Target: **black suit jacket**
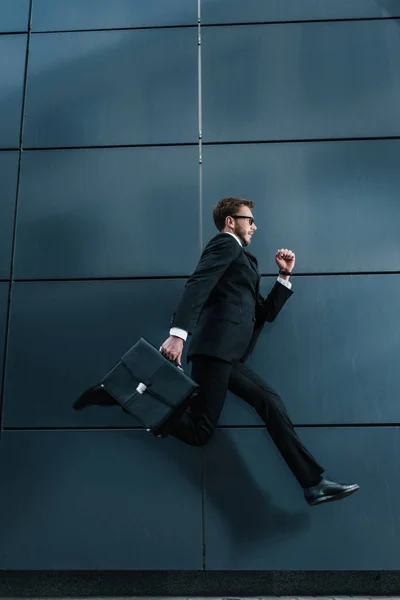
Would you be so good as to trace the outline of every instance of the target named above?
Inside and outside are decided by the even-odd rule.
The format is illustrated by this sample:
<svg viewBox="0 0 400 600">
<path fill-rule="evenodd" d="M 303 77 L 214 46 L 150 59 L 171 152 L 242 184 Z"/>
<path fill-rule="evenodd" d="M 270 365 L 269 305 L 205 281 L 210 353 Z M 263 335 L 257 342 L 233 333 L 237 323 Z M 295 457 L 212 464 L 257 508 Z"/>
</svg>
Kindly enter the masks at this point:
<svg viewBox="0 0 400 600">
<path fill-rule="evenodd" d="M 203 251 L 196 269 L 186 283 L 184 294 L 172 319 L 172 326 L 187 330 L 192 336 L 188 351 L 188 359 L 195 354 L 213 356 L 229 362 L 246 359 L 253 350 L 258 337 L 266 321 L 272 322 L 293 292 L 277 281 L 266 299 L 261 296 L 259 289 L 261 277 L 257 267 L 257 261 L 242 248 L 232 235 L 221 233 L 212 238 Z"/>
</svg>

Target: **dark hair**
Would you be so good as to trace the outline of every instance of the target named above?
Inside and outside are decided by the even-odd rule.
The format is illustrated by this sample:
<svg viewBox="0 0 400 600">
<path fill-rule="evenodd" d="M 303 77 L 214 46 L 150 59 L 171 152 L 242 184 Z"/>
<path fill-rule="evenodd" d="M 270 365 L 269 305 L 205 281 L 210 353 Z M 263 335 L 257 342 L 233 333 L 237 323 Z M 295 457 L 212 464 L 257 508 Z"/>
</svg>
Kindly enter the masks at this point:
<svg viewBox="0 0 400 600">
<path fill-rule="evenodd" d="M 225 223 L 226 217 L 235 215 L 242 206 L 246 206 L 251 209 L 255 206 L 255 202 L 244 199 L 233 197 L 227 197 L 220 200 L 215 207 L 213 211 L 213 216 L 214 222 L 218 230 L 221 231 L 225 227 Z"/>
</svg>

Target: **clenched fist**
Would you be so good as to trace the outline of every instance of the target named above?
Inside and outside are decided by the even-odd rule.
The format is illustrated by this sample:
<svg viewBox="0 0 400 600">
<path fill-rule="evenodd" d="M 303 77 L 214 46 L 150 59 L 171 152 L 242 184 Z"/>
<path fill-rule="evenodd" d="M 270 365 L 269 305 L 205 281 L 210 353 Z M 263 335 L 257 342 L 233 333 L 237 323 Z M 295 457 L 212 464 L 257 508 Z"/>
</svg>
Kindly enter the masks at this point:
<svg viewBox="0 0 400 600">
<path fill-rule="evenodd" d="M 292 272 L 295 264 L 295 254 L 291 250 L 287 249 L 281 249 L 277 251 L 275 257 L 276 262 L 279 268 L 287 271 Z"/>
</svg>

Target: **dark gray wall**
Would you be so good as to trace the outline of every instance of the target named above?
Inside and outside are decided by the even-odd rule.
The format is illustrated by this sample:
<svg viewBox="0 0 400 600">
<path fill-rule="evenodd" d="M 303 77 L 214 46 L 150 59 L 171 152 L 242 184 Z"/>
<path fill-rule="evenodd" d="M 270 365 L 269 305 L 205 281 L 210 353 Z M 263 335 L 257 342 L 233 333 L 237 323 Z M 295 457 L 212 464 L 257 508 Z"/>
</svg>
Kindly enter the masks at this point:
<svg viewBox="0 0 400 600">
<path fill-rule="evenodd" d="M 390 570 L 398 569 L 400 514 L 398 474 L 400 458 L 399 358 L 400 251 L 399 232 L 400 144 L 400 3 L 381 0 L 202 0 L 199 32 L 197 0 L 2 0 L 0 6 L 0 361 L 4 362 L 0 454 L 0 570 L 106 569 L 127 570 Z M 294 295 L 275 324 L 268 326 L 250 363 L 282 395 L 304 440 L 332 477 L 358 482 L 362 490 L 353 498 L 315 510 L 306 508 L 302 493 L 253 412 L 233 396 L 228 399 L 217 435 L 206 449 L 187 448 L 173 439 L 153 440 L 119 409 L 94 407 L 78 413 L 71 408 L 75 399 L 99 378 L 140 335 L 159 345 L 168 334 L 170 317 L 203 246 L 214 232 L 210 211 L 217 200 L 228 194 L 255 199 L 258 230 L 253 246 L 260 260 L 265 294 L 275 279 L 274 253 L 278 247 L 290 247 L 297 255 Z M 201 36 L 201 101 L 198 105 L 198 32 Z"/>
</svg>

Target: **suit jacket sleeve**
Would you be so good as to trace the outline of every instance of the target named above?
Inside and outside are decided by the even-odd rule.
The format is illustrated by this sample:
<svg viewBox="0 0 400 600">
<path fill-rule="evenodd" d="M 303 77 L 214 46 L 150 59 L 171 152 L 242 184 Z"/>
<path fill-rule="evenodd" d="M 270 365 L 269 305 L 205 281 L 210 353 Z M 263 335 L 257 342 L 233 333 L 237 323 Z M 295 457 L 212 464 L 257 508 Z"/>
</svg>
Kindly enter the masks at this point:
<svg viewBox="0 0 400 600">
<path fill-rule="evenodd" d="M 193 331 L 203 307 L 217 283 L 231 263 L 241 253 L 241 248 L 235 239 L 229 235 L 224 234 L 217 236 L 211 240 L 204 250 L 195 271 L 188 280 L 185 286 L 185 291 L 171 322 L 172 326 L 182 329 L 190 333 Z"/>
<path fill-rule="evenodd" d="M 286 302 L 294 292 L 290 289 L 278 282 L 277 281 L 271 291 L 265 299 L 259 293 L 258 300 L 258 320 L 263 323 L 266 321 L 273 322 Z"/>
</svg>

